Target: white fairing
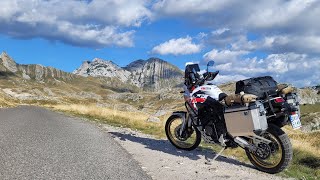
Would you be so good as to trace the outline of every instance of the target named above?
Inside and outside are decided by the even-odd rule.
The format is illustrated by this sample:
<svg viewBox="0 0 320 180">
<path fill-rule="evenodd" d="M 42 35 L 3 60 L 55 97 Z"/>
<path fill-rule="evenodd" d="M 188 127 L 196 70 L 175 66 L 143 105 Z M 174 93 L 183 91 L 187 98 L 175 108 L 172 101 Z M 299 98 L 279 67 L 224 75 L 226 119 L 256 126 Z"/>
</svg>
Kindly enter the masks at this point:
<svg viewBox="0 0 320 180">
<path fill-rule="evenodd" d="M 200 86 L 194 89 L 191 94 L 191 97 L 193 97 L 193 96 L 196 92 L 201 91 L 205 93 L 205 95 L 207 95 L 214 99 L 218 101 L 219 100 L 219 96 L 222 92 L 223 93 L 217 86 L 213 85 L 204 85 Z"/>
</svg>

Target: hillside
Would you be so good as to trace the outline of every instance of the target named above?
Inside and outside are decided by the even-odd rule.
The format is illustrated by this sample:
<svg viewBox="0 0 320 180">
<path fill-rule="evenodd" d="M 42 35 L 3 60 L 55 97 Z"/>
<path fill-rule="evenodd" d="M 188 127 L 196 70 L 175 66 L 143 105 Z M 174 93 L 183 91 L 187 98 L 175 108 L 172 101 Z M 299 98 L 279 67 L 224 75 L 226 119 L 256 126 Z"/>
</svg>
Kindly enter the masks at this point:
<svg viewBox="0 0 320 180">
<path fill-rule="evenodd" d="M 1 54 L 0 61 L 0 103 L 4 106 L 10 106 L 16 104 L 37 104 L 41 105 L 70 104 L 88 104 L 93 103 L 102 107 L 114 107 L 117 109 L 126 110 L 134 112 L 138 112 L 143 111 L 151 114 L 157 112 L 157 110 L 166 104 L 171 104 L 168 109 L 175 107 L 177 103 L 172 103 L 179 99 L 181 104 L 183 104 L 181 95 L 175 96 L 171 95 L 169 91 L 156 91 L 155 86 L 160 87 L 166 83 L 171 83 L 172 86 L 176 86 L 173 79 L 182 74 L 178 71 L 174 72 L 177 68 L 162 60 L 151 60 L 145 61 L 146 66 L 144 71 L 139 74 L 140 78 L 138 78 L 125 68 L 121 68 L 110 61 L 104 61 L 100 59 L 95 59 L 91 62 L 84 62 L 81 68 L 74 72 L 75 74 L 66 72 L 50 67 L 45 67 L 41 65 L 24 65 L 18 64 L 5 52 Z M 135 77 L 138 84 L 129 83 L 131 77 L 133 82 Z M 85 72 L 86 76 L 81 69 L 85 69 L 86 65 L 90 66 Z M 153 65 L 157 68 L 149 69 L 148 65 Z M 142 86 L 149 90 L 151 91 L 142 91 Z M 156 76 L 168 78 L 164 80 Z M 132 64 L 127 66 L 128 70 Z M 174 92 L 179 92 L 177 88 Z"/>
</svg>

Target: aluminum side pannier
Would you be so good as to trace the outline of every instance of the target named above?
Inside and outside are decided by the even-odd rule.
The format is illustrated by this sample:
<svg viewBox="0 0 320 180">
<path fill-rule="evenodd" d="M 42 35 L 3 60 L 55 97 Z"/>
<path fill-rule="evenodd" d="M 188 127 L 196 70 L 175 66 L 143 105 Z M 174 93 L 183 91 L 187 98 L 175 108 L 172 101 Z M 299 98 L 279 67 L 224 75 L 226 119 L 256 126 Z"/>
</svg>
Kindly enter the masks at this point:
<svg viewBox="0 0 320 180">
<path fill-rule="evenodd" d="M 252 136 L 257 134 L 258 135 L 265 131 L 268 127 L 267 120 L 264 109 L 263 104 L 258 101 L 254 102 L 247 105 L 239 105 L 226 108 L 224 114 L 226 125 L 228 132 L 233 136 Z"/>
</svg>

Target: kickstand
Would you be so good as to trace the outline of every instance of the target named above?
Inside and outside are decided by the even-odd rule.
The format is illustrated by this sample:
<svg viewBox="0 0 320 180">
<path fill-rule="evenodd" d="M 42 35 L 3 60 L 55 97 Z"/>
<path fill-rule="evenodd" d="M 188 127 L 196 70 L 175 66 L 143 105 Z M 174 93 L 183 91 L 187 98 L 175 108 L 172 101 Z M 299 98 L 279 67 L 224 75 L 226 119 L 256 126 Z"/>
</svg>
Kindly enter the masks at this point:
<svg viewBox="0 0 320 180">
<path fill-rule="evenodd" d="M 226 148 L 227 147 L 223 147 L 219 152 L 217 155 L 216 153 L 216 156 L 212 159 L 215 160 L 222 154 L 222 153 Z"/>
<path fill-rule="evenodd" d="M 222 148 L 219 152 L 219 154 L 218 152 L 212 160 L 216 160 L 222 153 L 226 148 L 227 147 L 222 147 Z M 210 163 L 211 161 L 206 155 L 205 158 L 207 161 L 207 162 L 204 163 L 206 164 L 212 164 Z"/>
</svg>

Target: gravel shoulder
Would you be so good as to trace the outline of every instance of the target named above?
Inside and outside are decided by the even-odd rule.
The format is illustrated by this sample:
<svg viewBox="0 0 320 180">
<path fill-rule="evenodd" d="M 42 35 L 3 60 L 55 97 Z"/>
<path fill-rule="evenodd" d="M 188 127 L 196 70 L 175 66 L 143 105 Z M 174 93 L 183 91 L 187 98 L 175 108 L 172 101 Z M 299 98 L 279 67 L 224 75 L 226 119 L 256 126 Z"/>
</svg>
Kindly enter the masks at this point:
<svg viewBox="0 0 320 180">
<path fill-rule="evenodd" d="M 147 172 L 152 178 L 157 180 L 174 179 L 233 179 L 237 180 L 242 179 L 266 180 L 275 179 L 273 180 L 283 179 L 281 177 L 264 173 L 257 170 L 252 165 L 243 163 L 233 159 L 221 156 L 216 160 L 211 162 L 211 164 L 206 163 L 206 157 L 212 159 L 216 154 L 210 150 L 200 150 L 199 148 L 193 151 L 181 151 L 172 146 L 168 140 L 164 139 L 157 139 L 150 135 L 143 134 L 126 128 L 122 128 L 105 125 L 100 125 L 100 127 L 106 131 L 123 147 L 133 156 L 133 158 L 139 162 L 143 170 Z"/>
</svg>

